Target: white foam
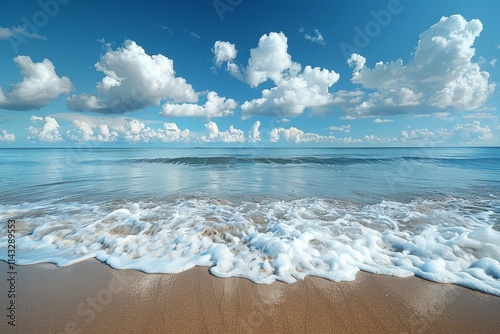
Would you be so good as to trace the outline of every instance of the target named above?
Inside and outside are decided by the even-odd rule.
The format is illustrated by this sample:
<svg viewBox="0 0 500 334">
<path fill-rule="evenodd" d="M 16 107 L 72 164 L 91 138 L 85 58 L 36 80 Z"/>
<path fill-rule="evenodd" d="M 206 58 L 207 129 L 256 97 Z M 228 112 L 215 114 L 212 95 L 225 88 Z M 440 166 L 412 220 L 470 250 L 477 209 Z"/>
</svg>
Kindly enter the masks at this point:
<svg viewBox="0 0 500 334">
<path fill-rule="evenodd" d="M 266 198 L 258 201 L 233 203 L 219 199 L 181 199 L 142 203 L 107 203 L 96 205 L 77 203 L 53 203 L 49 202 L 0 206 L 0 220 L 16 218 L 18 232 L 17 239 L 17 264 L 52 262 L 62 266 L 94 257 L 118 269 L 132 268 L 151 273 L 177 273 L 196 266 L 209 266 L 214 275 L 222 277 L 236 276 L 267 284 L 277 280 L 291 283 L 310 274 L 336 281 L 353 280 L 359 270 L 380 274 L 404 277 L 414 275 L 438 282 L 453 283 L 500 296 L 500 233 L 491 227 L 498 217 L 498 201 L 452 199 L 432 200 L 416 200 L 407 204 L 386 201 L 373 205 L 361 206 L 354 203 L 322 199 L 279 200 Z M 7 260 L 7 237 L 1 237 L 0 242 L 2 260 Z M 1 235 L 6 236 L 6 225 L 0 227 Z"/>
</svg>

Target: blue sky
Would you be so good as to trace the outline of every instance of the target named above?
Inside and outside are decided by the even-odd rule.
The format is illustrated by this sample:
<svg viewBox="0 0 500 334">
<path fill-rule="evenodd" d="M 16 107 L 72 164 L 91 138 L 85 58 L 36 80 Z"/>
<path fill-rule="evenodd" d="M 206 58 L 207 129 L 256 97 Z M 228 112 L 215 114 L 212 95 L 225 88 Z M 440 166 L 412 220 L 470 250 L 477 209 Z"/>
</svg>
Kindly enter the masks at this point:
<svg viewBox="0 0 500 334">
<path fill-rule="evenodd" d="M 135 145 L 146 146 L 308 146 L 479 146 L 500 145 L 499 96 L 496 82 L 500 74 L 496 63 L 500 50 L 498 14 L 500 7 L 497 1 L 418 1 L 404 0 L 374 1 L 262 1 L 258 0 L 118 1 L 42 0 L 2 2 L 0 14 L 0 147 L 72 146 L 87 143 L 97 146 Z"/>
</svg>

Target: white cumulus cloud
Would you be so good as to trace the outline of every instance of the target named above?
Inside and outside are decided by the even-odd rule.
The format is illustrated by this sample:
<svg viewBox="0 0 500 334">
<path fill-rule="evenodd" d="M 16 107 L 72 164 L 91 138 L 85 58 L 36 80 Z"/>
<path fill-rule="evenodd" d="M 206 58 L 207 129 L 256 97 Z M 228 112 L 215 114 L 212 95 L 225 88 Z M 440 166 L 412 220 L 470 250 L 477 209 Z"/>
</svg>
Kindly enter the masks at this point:
<svg viewBox="0 0 500 334">
<path fill-rule="evenodd" d="M 246 82 L 252 87 L 256 87 L 260 84 L 270 79 L 276 83 L 282 79 L 283 73 L 293 67 L 295 71 L 299 70 L 301 66 L 291 61 L 291 56 L 288 52 L 288 40 L 284 33 L 271 32 L 269 35 L 265 34 L 259 39 L 258 46 L 250 50 L 250 55 L 247 66 L 242 68 L 237 65 L 233 62 L 236 56 L 236 50 L 234 44 L 227 42 L 219 41 L 215 42 L 213 49 L 215 64 L 220 67 L 222 63 L 227 62 L 229 72 L 239 79 Z"/>
<path fill-rule="evenodd" d="M 474 144 L 487 144 L 492 142 L 494 138 L 493 134 L 489 126 L 482 126 L 479 121 L 474 121 L 470 123 L 458 124 L 452 128 L 447 129 L 445 128 L 434 130 L 430 130 L 426 128 L 411 130 L 403 130 L 400 137 L 401 142 L 406 143 L 406 142 L 413 143 L 426 143 L 430 142 L 440 144 L 448 142 L 458 142 L 469 145 Z"/>
<path fill-rule="evenodd" d="M 89 141 L 112 142 L 118 140 L 118 133 L 115 129 L 110 131 L 109 127 L 105 124 L 101 124 L 97 126 L 92 122 L 85 121 L 81 120 L 73 120 L 73 129 L 67 131 L 66 136 L 70 139 L 74 141 Z"/>
<path fill-rule="evenodd" d="M 0 129 L 0 141 L 9 142 L 14 142 L 15 140 L 15 135 L 11 133 L 10 133 L 6 130 L 2 129 L 1 131 Z"/>
<path fill-rule="evenodd" d="M 108 50 L 95 65 L 96 70 L 104 73 L 105 77 L 96 85 L 100 95 L 81 94 L 72 96 L 67 99 L 68 109 L 76 111 L 86 110 L 103 113 L 122 113 L 137 110 L 151 106 L 158 106 L 162 100 L 177 102 L 198 102 L 198 94 L 184 78 L 175 76 L 174 65 L 172 60 L 163 55 L 148 55 L 143 48 L 130 40 L 126 40 L 124 45 L 116 50 Z"/>
<path fill-rule="evenodd" d="M 190 141 L 190 133 L 189 129 L 182 130 L 178 127 L 176 123 L 163 123 L 163 130 L 158 130 L 158 139 L 164 142 L 171 142 Z"/>
<path fill-rule="evenodd" d="M 213 142 L 236 143 L 242 143 L 246 141 L 245 135 L 243 131 L 235 128 L 231 125 L 227 131 L 220 131 L 217 124 L 212 121 L 205 124 L 205 126 L 208 135 L 203 135 L 199 138 L 201 142 Z"/>
<path fill-rule="evenodd" d="M 55 118 L 48 116 L 44 117 L 40 117 L 32 115 L 30 119 L 35 124 L 43 123 L 42 126 L 34 127 L 36 126 L 30 126 L 28 129 L 28 134 L 27 139 L 31 140 L 35 139 L 40 141 L 55 142 L 63 140 L 59 131 L 59 125 Z"/>
<path fill-rule="evenodd" d="M 484 142 L 488 142 L 493 140 L 493 134 L 489 126 L 481 126 L 481 123 L 478 121 L 473 121 L 472 123 L 460 124 L 456 126 L 454 130 L 459 133 L 463 140 L 470 140 Z"/>
<path fill-rule="evenodd" d="M 54 115 L 59 119 L 72 122 L 72 127 L 66 131 L 66 137 L 74 141 L 89 141 L 112 142 L 122 140 L 132 142 L 186 142 L 192 140 L 193 137 L 189 129 L 180 129 L 176 123 L 170 122 L 164 123 L 159 127 L 152 127 L 148 126 L 141 120 L 125 117 L 117 117 L 86 115 L 70 113 L 61 113 Z M 43 121 L 43 118 L 38 119 Z"/>
<path fill-rule="evenodd" d="M 182 130 L 174 123 L 164 123 L 162 128 L 158 129 L 155 129 L 148 127 L 142 122 L 138 120 L 130 120 L 125 123 L 123 137 L 126 141 L 137 142 L 148 142 L 152 141 L 171 142 L 189 141 L 191 138 L 189 129 Z"/>
<path fill-rule="evenodd" d="M 235 59 L 237 55 L 237 51 L 235 45 L 231 43 L 223 41 L 216 41 L 212 49 L 212 53 L 214 54 L 214 62 L 216 66 L 220 68 L 225 61 L 226 63 L 226 70 L 230 72 L 234 76 L 240 80 L 244 82 L 244 77 L 240 70 L 238 65 L 234 63 L 234 59 Z"/>
<path fill-rule="evenodd" d="M 238 106 L 237 102 L 232 99 L 227 99 L 224 97 L 220 97 L 216 92 L 212 91 L 207 94 L 207 100 L 205 104 L 201 105 L 190 103 L 177 104 L 167 103 L 162 106 L 161 114 L 170 117 L 204 117 L 209 119 L 213 117 L 223 117 L 233 115 L 234 109 Z"/>
<path fill-rule="evenodd" d="M 335 72 L 317 67 L 306 66 L 304 70 L 299 74 L 295 76 L 284 77 L 279 81 L 276 86 L 270 89 L 265 89 L 261 92 L 263 97 L 244 102 L 241 107 L 244 118 L 254 115 L 298 116 L 302 114 L 306 108 L 312 108 L 325 106 L 331 103 L 332 97 L 328 90 L 339 79 L 339 75 Z"/>
<path fill-rule="evenodd" d="M 214 62 L 217 66 L 221 66 L 221 64 L 225 62 L 229 62 L 233 61 L 236 57 L 237 55 L 237 51 L 235 45 L 231 43 L 227 42 L 220 41 L 216 41 L 212 50 L 212 51 L 214 55 Z"/>
<path fill-rule="evenodd" d="M 314 133 L 307 133 L 295 127 L 291 127 L 289 128 L 273 128 L 270 133 L 270 142 L 275 143 L 281 140 L 285 140 L 286 142 L 303 143 L 309 143 L 330 142 L 335 140 L 335 136 L 326 136 Z"/>
<path fill-rule="evenodd" d="M 347 113 L 354 117 L 364 117 L 372 115 L 383 115 L 414 112 L 415 113 L 442 110 L 473 110 L 483 106 L 494 90 L 495 84 L 489 82 L 489 73 L 481 70 L 479 64 L 472 61 L 475 51 L 472 45 L 482 30 L 482 23 L 476 19 L 468 21 L 458 14 L 450 17 L 444 17 L 437 23 L 421 34 L 418 44 L 409 63 L 405 65 L 401 59 L 385 63 L 380 61 L 372 68 L 366 67 L 366 60 L 362 55 L 352 54 L 347 63 L 353 68 L 352 82 L 375 92 L 366 95 L 359 101 L 352 103 L 338 103 L 347 108 Z"/>
<path fill-rule="evenodd" d="M 53 100 L 63 94 L 68 94 L 72 89 L 71 81 L 66 77 L 59 77 L 56 73 L 54 65 L 50 60 L 46 59 L 38 63 L 34 63 L 30 57 L 26 56 L 18 56 L 13 59 L 18 66 L 23 77 L 22 81 L 11 86 L 9 90 L 5 93 L 0 86 L 0 109 L 17 110 L 30 110 L 42 108 L 46 106 Z"/>
<path fill-rule="evenodd" d="M 261 124 L 260 121 L 256 121 L 252 126 L 248 134 L 248 141 L 252 143 L 256 143 L 261 141 L 261 139 L 260 134 L 261 134 L 259 129 Z"/>
<path fill-rule="evenodd" d="M 276 83 L 282 78 L 282 72 L 288 69 L 293 65 L 291 57 L 288 53 L 288 47 L 287 38 L 282 32 L 278 33 L 273 32 L 268 35 L 263 35 L 259 40 L 258 46 L 255 48 L 250 50 L 250 56 L 246 70 L 246 75 L 247 81 L 252 87 L 256 87 L 260 84 L 270 79 Z"/>
<path fill-rule="evenodd" d="M 216 42 L 213 49 L 215 65 L 220 66 L 227 61 L 227 70 L 236 77 L 248 83 L 251 87 L 255 87 L 269 80 L 274 81 L 275 87 L 262 90 L 262 97 L 244 102 L 241 106 L 244 119 L 254 115 L 298 116 L 303 113 L 306 108 L 320 108 L 332 103 L 333 99 L 328 89 L 339 80 L 339 74 L 332 70 L 324 69 L 307 65 L 303 70 L 300 64 L 293 62 L 291 56 L 288 52 L 288 41 L 286 36 L 282 33 L 271 32 L 262 36 L 259 41 L 258 46 L 250 51 L 247 67 L 241 68 L 233 62 L 236 55 L 235 46 L 228 42 Z"/>
</svg>

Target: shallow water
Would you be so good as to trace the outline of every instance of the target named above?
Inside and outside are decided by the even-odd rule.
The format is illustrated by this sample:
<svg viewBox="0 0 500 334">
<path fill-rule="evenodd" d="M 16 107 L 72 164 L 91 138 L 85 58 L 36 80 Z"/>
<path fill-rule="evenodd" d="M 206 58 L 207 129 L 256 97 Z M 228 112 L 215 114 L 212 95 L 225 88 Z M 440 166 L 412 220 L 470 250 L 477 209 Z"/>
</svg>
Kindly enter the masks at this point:
<svg viewBox="0 0 500 334">
<path fill-rule="evenodd" d="M 196 265 L 209 266 L 216 276 L 243 276 L 259 283 L 269 283 L 275 280 L 292 282 L 307 275 L 315 275 L 337 281 L 354 279 L 358 270 L 397 276 L 415 275 L 434 281 L 454 283 L 500 296 L 500 148 L 384 148 L 378 149 L 1 149 L 0 176 L 3 185 L 0 197 L 0 220 L 16 219 L 18 255 L 18 264 L 49 262 L 66 265 L 94 256 L 116 268 L 133 268 L 149 272 L 180 272 Z M 7 237 L 0 238 L 0 258 L 6 259 Z M 1 235 L 6 236 L 6 226 L 1 225 Z"/>
</svg>

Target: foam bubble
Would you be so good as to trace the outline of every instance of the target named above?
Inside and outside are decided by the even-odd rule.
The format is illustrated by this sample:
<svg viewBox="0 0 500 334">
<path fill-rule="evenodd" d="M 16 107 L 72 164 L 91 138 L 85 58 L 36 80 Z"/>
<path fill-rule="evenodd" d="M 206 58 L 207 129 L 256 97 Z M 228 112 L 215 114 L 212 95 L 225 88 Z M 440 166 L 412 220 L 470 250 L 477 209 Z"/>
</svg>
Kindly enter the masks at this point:
<svg viewBox="0 0 500 334">
<path fill-rule="evenodd" d="M 0 219 L 15 218 L 18 225 L 17 246 L 17 264 L 52 262 L 62 266 L 94 257 L 117 269 L 136 269 L 151 273 L 177 273 L 196 266 L 209 266 L 212 274 L 221 277 L 245 277 L 255 282 L 267 284 L 277 280 L 290 283 L 309 275 L 317 276 L 336 281 L 353 280 L 358 271 L 402 277 L 414 275 L 437 282 L 453 283 L 500 296 L 500 233 L 491 227 L 498 218 L 498 200 L 468 200 L 452 198 L 437 200 L 417 200 L 407 203 L 384 201 L 377 204 L 361 206 L 355 203 L 334 200 L 309 198 L 294 200 L 284 200 L 265 198 L 234 203 L 220 199 L 178 198 L 159 201 L 134 203 L 110 202 L 97 205 L 82 203 L 43 202 L 0 206 Z M 7 237 L 1 237 L 0 247 L 6 249 Z M 1 235 L 6 235 L 6 226 L 0 226 Z M 0 254 L 6 260 L 6 250 Z"/>
</svg>

